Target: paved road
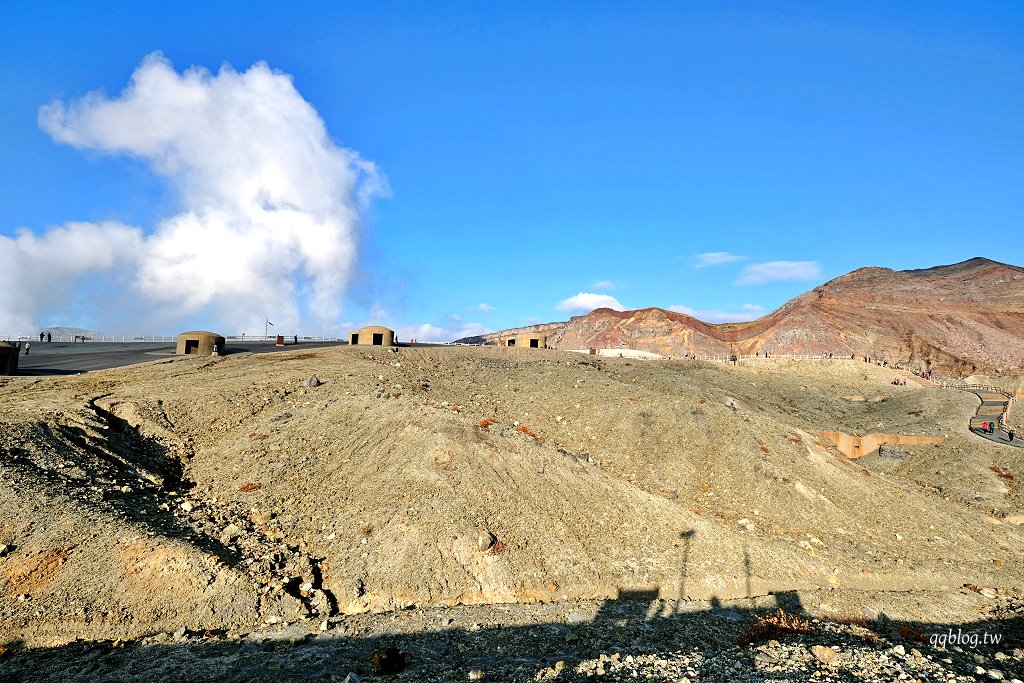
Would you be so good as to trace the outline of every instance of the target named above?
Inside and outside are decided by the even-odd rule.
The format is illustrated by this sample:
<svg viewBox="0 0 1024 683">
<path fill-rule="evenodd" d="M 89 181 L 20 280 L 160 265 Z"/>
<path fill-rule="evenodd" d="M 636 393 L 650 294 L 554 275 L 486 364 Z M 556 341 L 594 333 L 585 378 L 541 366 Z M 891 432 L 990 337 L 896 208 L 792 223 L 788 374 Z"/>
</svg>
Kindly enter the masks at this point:
<svg viewBox="0 0 1024 683">
<path fill-rule="evenodd" d="M 1024 448 L 1024 434 L 1016 434 L 1014 439 L 1011 443 L 1007 434 L 997 427 L 992 433 L 981 431 L 981 423 L 989 421 L 995 421 L 1004 424 L 1009 401 L 1006 397 L 996 393 L 982 390 L 967 390 L 978 396 L 981 401 L 975 416 L 970 419 L 970 430 L 977 435 L 1000 444 Z"/>
<path fill-rule="evenodd" d="M 127 366 L 173 356 L 175 351 L 175 344 L 165 342 L 127 342 L 47 343 L 33 343 L 28 356 L 22 354 L 19 360 L 19 376 L 37 376 L 78 374 L 89 371 Z M 338 342 L 301 342 L 297 345 L 290 343 L 283 347 L 276 347 L 274 343 L 252 342 L 228 343 L 228 354 L 246 352 L 260 353 L 298 350 L 304 348 L 318 348 L 342 345 Z"/>
</svg>

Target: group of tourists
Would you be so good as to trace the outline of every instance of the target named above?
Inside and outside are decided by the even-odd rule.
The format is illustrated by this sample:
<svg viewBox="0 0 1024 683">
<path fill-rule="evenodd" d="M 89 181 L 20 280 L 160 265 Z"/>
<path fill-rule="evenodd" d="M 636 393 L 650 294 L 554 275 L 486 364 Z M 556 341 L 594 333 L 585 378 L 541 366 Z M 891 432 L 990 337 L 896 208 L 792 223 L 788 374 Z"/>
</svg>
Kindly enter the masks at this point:
<svg viewBox="0 0 1024 683">
<path fill-rule="evenodd" d="M 998 421 L 992 420 L 990 421 L 982 422 L 980 431 L 984 434 L 993 434 L 995 430 L 999 425 Z M 1016 434 L 1014 429 L 1010 428 L 1007 432 L 1008 440 L 1011 444 L 1015 440 Z"/>
<path fill-rule="evenodd" d="M 49 332 L 39 332 L 39 339 L 41 344 L 44 340 L 47 342 L 52 342 L 52 334 Z"/>
</svg>

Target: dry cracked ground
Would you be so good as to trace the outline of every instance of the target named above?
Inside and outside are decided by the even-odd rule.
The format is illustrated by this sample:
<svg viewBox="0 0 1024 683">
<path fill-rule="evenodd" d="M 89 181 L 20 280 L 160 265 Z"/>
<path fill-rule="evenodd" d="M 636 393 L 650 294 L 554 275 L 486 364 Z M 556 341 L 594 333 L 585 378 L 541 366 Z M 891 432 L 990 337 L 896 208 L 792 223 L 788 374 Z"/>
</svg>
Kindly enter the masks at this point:
<svg viewBox="0 0 1024 683">
<path fill-rule="evenodd" d="M 0 680 L 131 680 L 144 674 L 159 680 L 357 680 L 393 675 L 401 680 L 580 680 L 597 676 L 667 680 L 841 680 L 966 680 L 1020 676 L 1022 537 L 1021 451 L 990 443 L 965 429 L 978 401 L 971 393 L 890 383 L 899 372 L 851 361 L 754 361 L 736 366 L 688 361 L 644 362 L 521 348 L 338 348 L 200 359 L 182 357 L 68 378 L 0 378 Z M 942 444 L 890 447 L 854 461 L 843 456 L 819 431 L 941 437 Z M 761 639 L 744 637 L 776 605 L 812 626 L 806 633 L 766 632 Z M 997 647 L 936 648 L 933 635 L 948 630 L 1002 635 Z"/>
</svg>

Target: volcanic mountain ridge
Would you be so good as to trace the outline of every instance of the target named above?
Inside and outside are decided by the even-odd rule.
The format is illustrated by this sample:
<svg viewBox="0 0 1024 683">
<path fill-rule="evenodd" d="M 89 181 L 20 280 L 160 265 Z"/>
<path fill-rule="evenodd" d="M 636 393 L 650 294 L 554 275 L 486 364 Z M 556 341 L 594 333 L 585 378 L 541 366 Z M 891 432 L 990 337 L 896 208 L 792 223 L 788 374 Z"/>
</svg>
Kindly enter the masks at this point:
<svg viewBox="0 0 1024 683">
<path fill-rule="evenodd" d="M 727 354 L 818 354 L 857 355 L 961 377 L 977 372 L 1000 374 L 1024 369 L 1024 268 L 977 257 L 955 264 L 916 270 L 897 271 L 876 267 L 862 268 L 832 280 L 797 297 L 760 319 L 744 323 L 709 324 L 687 315 L 658 308 L 624 311 L 601 308 L 565 322 L 500 331 L 477 339 L 493 344 L 512 334 L 546 328 L 549 346 L 560 349 L 626 348 L 653 352 L 668 356 Z"/>
</svg>

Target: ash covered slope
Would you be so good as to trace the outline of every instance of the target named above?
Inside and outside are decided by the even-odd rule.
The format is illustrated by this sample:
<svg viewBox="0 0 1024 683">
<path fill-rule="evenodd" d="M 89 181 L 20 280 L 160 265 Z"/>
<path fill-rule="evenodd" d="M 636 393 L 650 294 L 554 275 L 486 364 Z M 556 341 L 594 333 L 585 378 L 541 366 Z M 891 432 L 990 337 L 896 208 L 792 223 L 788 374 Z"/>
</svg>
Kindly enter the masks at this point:
<svg viewBox="0 0 1024 683">
<path fill-rule="evenodd" d="M 767 352 L 776 354 L 829 352 L 881 358 L 956 375 L 984 372 L 1012 371 L 1024 368 L 1024 268 L 975 257 L 961 263 L 920 270 L 896 271 L 883 268 L 863 268 L 835 279 L 791 300 L 768 316 L 748 323 L 710 325 L 688 316 L 654 308 L 624 312 L 602 309 L 572 319 L 550 335 L 548 344 L 563 349 L 630 347 L 669 355 Z"/>
<path fill-rule="evenodd" d="M 36 645 L 133 637 L 179 629 L 250 629 L 272 620 L 318 623 L 329 616 L 426 606 L 603 599 L 625 591 L 658 589 L 662 596 L 726 600 L 790 590 L 900 591 L 965 585 L 1018 586 L 1024 541 L 1009 521 L 1024 512 L 1024 493 L 1006 483 L 1022 475 L 1012 453 L 965 431 L 977 399 L 964 392 L 891 385 L 896 371 L 861 363 L 640 363 L 524 349 L 341 347 L 209 358 L 183 356 L 80 376 L 0 378 L 0 632 L 0 640 Z M 940 446 L 907 447 L 903 458 L 849 460 L 814 434 L 821 429 L 946 437 Z M 314 371 L 323 384 L 310 388 L 304 382 Z M 850 394 L 874 398 L 851 403 Z"/>
</svg>

